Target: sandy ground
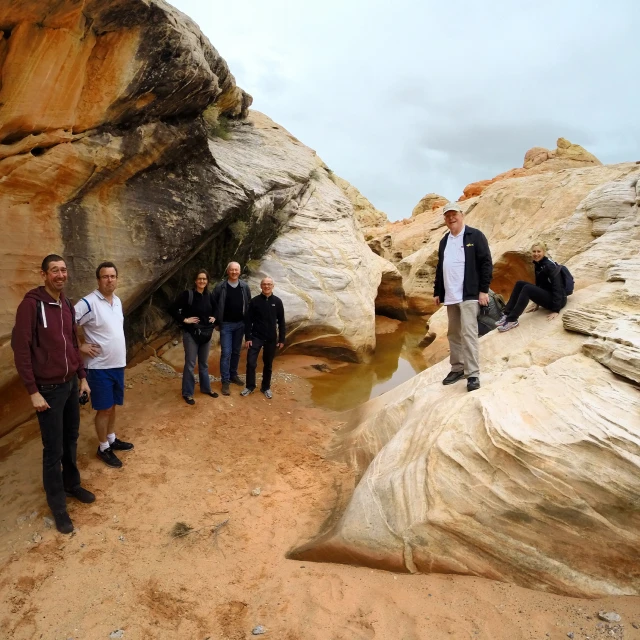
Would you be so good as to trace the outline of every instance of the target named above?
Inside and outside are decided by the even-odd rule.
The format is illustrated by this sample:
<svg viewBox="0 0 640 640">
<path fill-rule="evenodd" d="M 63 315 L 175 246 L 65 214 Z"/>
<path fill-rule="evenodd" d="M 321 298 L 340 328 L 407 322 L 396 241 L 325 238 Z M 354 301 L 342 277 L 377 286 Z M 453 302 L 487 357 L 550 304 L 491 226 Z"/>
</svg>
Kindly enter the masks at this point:
<svg viewBox="0 0 640 640">
<path fill-rule="evenodd" d="M 95 492 L 98 500 L 90 506 L 70 501 L 69 512 L 78 530 L 66 537 L 45 526 L 44 516 L 49 516 L 40 480 L 41 448 L 37 424 L 33 420 L 0 441 L 0 638 L 14 639 L 106 640 L 117 629 L 123 639 L 246 639 L 258 624 L 266 629 L 265 637 L 287 640 L 333 640 L 475 638 L 489 639 L 552 638 L 640 638 L 640 597 L 615 597 L 589 601 L 544 594 L 477 578 L 435 575 L 399 575 L 357 567 L 286 560 L 287 551 L 317 535 L 352 486 L 353 479 L 347 466 L 324 458 L 338 421 L 336 416 L 310 406 L 309 383 L 301 377 L 280 373 L 274 384 L 275 399 L 269 403 L 259 392 L 245 399 L 234 386 L 232 397 L 213 399 L 196 394 L 197 404 L 190 408 L 180 398 L 179 381 L 149 360 L 128 371 L 129 391 L 119 418 L 118 436 L 135 442 L 135 451 L 122 453 L 123 469 L 108 469 L 96 457 L 91 411 L 83 410 L 79 457 L 84 485 Z M 180 521 L 196 529 L 182 538 L 172 538 L 171 529 Z M 620 624 L 600 622 L 597 615 L 601 610 L 620 613 Z M 298 358 L 289 363 L 299 368 L 307 362 Z"/>
</svg>

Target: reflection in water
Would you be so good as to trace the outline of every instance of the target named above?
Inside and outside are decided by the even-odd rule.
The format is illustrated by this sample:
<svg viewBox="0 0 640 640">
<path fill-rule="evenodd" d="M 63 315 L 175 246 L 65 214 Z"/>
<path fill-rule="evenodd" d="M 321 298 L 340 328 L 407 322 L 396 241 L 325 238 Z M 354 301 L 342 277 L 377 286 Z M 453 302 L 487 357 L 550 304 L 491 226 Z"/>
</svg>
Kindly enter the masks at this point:
<svg viewBox="0 0 640 640">
<path fill-rule="evenodd" d="M 377 335 L 376 351 L 369 363 L 363 364 L 344 364 L 327 373 L 308 379 L 312 386 L 312 399 L 315 405 L 338 411 L 351 409 L 399 385 L 426 368 L 419 344 L 425 332 L 425 322 L 420 318 L 414 318 L 402 323 L 394 333 Z"/>
</svg>

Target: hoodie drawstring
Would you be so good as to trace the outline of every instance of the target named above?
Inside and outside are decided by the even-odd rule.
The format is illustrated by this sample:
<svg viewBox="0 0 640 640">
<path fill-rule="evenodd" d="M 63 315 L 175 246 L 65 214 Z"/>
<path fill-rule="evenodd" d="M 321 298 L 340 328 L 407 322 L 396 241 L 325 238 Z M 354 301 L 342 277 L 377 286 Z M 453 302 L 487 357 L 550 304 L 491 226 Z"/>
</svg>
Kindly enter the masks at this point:
<svg viewBox="0 0 640 640">
<path fill-rule="evenodd" d="M 45 306 L 43 302 L 41 300 L 40 302 L 41 308 L 41 312 L 43 323 L 44 328 L 47 328 L 47 323 L 45 311 Z"/>
</svg>

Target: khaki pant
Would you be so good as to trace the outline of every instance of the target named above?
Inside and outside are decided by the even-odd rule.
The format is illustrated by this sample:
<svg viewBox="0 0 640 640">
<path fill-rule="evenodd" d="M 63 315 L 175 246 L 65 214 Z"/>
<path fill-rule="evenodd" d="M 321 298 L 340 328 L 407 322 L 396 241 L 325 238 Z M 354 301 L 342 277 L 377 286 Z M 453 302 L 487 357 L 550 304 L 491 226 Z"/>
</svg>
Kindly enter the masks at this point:
<svg viewBox="0 0 640 640">
<path fill-rule="evenodd" d="M 466 378 L 479 376 L 479 358 L 477 317 L 479 313 L 479 304 L 477 300 L 472 300 L 446 306 L 448 317 L 448 338 L 450 349 L 450 356 L 451 370 L 457 372 L 464 371 Z"/>
</svg>

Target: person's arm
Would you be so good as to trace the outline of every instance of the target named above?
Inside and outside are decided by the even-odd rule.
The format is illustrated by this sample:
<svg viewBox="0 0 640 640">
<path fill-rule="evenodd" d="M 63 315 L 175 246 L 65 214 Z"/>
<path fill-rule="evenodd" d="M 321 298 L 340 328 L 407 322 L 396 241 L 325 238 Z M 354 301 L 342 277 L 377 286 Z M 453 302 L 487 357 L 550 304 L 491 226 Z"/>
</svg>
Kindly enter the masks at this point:
<svg viewBox="0 0 640 640">
<path fill-rule="evenodd" d="M 487 239 L 482 233 L 478 231 L 478 237 L 475 242 L 476 246 L 476 264 L 478 269 L 479 281 L 479 291 L 488 295 L 489 290 L 492 277 L 492 272 L 493 268 L 491 255 Z"/>
<path fill-rule="evenodd" d="M 186 317 L 188 317 L 186 308 L 188 304 L 188 291 L 183 291 L 170 306 L 168 310 L 170 314 L 175 320 L 178 324 L 182 325 Z"/>
<path fill-rule="evenodd" d="M 278 341 L 278 345 L 280 348 L 284 346 L 286 334 L 285 321 L 284 308 L 282 300 L 278 299 L 277 316 L 278 330 L 279 336 Z"/>
<path fill-rule="evenodd" d="M 89 357 L 96 357 L 100 354 L 100 349 L 99 345 L 87 342 L 83 332 L 77 328 L 82 327 L 86 324 L 94 320 L 95 316 L 94 312 L 89 303 L 84 299 L 79 300 L 74 307 L 76 322 L 76 336 L 79 346 L 80 353 Z M 82 343 L 80 343 L 80 338 L 83 338 Z"/>
<path fill-rule="evenodd" d="M 547 268 L 548 277 L 551 287 L 551 306 L 550 311 L 557 313 L 563 308 L 565 301 L 564 283 L 558 266 L 550 264 Z"/>
<path fill-rule="evenodd" d="M 443 287 L 443 249 L 447 236 L 445 236 L 441 241 L 438 248 L 438 261 L 436 267 L 436 271 L 434 283 L 434 292 L 433 297 L 435 305 L 441 305 L 439 304 L 445 300 L 441 300 L 441 294 Z"/>
<path fill-rule="evenodd" d="M 38 388 L 35 381 L 32 364 L 32 356 L 31 347 L 36 324 L 36 315 L 38 308 L 36 301 L 31 299 L 26 299 L 21 302 L 17 310 L 14 330 L 12 342 L 12 346 L 14 353 L 14 361 L 16 369 L 22 381 L 30 395 L 39 394 Z"/>
<path fill-rule="evenodd" d="M 255 305 L 253 300 L 251 300 L 246 311 L 244 320 L 245 324 L 245 344 L 247 348 L 252 347 L 252 331 L 253 323 L 254 309 Z"/>
</svg>

